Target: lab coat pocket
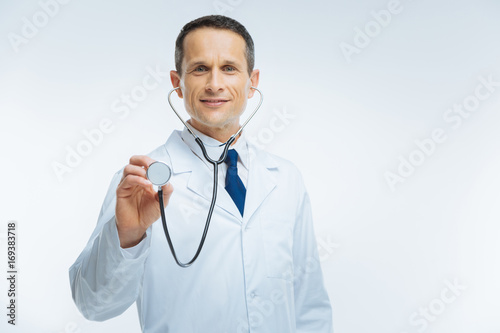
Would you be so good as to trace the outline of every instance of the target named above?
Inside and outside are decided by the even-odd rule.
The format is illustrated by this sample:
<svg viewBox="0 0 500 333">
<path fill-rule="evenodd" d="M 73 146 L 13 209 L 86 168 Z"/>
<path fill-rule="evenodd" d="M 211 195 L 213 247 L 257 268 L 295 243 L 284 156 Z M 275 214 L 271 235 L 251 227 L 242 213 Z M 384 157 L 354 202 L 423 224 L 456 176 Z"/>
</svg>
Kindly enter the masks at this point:
<svg viewBox="0 0 500 333">
<path fill-rule="evenodd" d="M 283 216 L 273 215 L 267 215 L 260 218 L 263 243 L 263 248 L 266 262 L 267 276 L 271 278 L 279 278 L 287 280 L 293 280 L 293 244 L 292 221 Z"/>
</svg>

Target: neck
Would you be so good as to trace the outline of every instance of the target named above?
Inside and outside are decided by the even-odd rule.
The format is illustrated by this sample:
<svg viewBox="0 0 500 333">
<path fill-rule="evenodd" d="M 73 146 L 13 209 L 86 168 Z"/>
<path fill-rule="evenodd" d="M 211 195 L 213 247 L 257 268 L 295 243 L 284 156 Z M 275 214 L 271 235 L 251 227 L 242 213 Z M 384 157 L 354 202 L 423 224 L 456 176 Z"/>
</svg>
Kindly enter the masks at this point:
<svg viewBox="0 0 500 333">
<path fill-rule="evenodd" d="M 196 122 L 193 122 L 191 118 L 187 122 L 188 124 L 198 131 L 222 143 L 224 143 L 228 141 L 232 135 L 233 135 L 238 131 L 240 127 L 239 125 L 235 126 L 229 126 L 220 128 L 216 128 L 205 126 Z M 236 143 L 236 142 L 241 135 L 241 132 L 235 139 L 232 144 Z"/>
</svg>

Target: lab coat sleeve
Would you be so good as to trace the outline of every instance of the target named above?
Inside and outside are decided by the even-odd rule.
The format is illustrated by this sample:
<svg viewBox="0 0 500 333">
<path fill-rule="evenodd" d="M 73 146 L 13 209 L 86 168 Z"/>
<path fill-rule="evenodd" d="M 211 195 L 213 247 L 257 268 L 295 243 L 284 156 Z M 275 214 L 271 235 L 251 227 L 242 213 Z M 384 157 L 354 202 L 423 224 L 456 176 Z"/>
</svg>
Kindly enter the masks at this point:
<svg viewBox="0 0 500 333">
<path fill-rule="evenodd" d="M 126 249 L 121 249 L 115 220 L 116 190 L 121 178 L 121 172 L 117 172 L 112 181 L 102 207 L 95 230 L 83 251 L 69 270 L 70 281 L 73 299 L 76 305 L 85 318 L 98 321 L 106 320 L 119 315 L 125 311 L 137 298 L 141 289 L 145 263 L 150 250 L 151 228 L 147 229 L 146 236 L 139 244 L 132 248 Z"/>
<path fill-rule="evenodd" d="M 316 241 L 313 226 L 311 206 L 308 194 L 304 187 L 301 196 L 300 203 L 298 207 L 296 224 L 294 228 L 294 243 L 293 247 L 294 265 L 294 282 L 296 325 L 297 333 L 313 332 L 320 333 L 333 333 L 332 314 L 329 298 L 324 286 Z"/>
</svg>

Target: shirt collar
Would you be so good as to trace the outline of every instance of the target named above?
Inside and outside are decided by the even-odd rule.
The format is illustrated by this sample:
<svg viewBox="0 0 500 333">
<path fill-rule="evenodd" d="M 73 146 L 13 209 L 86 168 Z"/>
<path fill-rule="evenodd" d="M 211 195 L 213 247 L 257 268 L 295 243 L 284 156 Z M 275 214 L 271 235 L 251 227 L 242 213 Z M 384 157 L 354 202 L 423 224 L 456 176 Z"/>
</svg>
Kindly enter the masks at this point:
<svg viewBox="0 0 500 333">
<path fill-rule="evenodd" d="M 191 127 L 194 133 L 201 139 L 210 158 L 218 160 L 224 149 L 224 143 L 204 134 L 197 130 Z M 234 149 L 238 152 L 239 159 L 243 166 L 248 169 L 250 156 L 248 146 L 244 130 L 242 131 L 237 141 L 229 149 Z M 181 135 L 182 140 L 186 143 L 193 153 L 202 160 L 205 164 L 210 165 L 210 164 L 204 157 L 203 152 L 194 138 L 185 127 L 182 132 Z"/>
</svg>

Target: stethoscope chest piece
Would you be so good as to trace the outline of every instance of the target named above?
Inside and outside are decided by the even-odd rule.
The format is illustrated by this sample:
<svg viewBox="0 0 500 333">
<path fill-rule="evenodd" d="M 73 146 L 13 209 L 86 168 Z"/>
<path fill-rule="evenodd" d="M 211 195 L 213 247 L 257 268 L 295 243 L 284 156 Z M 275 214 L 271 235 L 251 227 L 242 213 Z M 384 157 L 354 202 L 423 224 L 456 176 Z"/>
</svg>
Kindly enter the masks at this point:
<svg viewBox="0 0 500 333">
<path fill-rule="evenodd" d="M 160 186 L 167 184 L 170 178 L 172 173 L 170 167 L 165 163 L 160 161 L 156 161 L 152 163 L 148 166 L 147 172 L 147 177 L 153 185 Z"/>
</svg>

